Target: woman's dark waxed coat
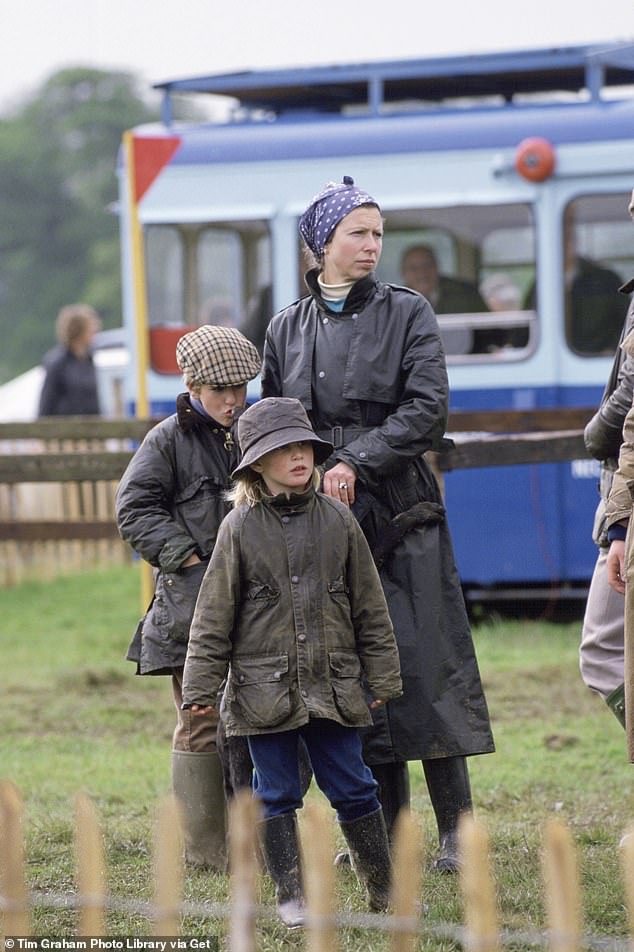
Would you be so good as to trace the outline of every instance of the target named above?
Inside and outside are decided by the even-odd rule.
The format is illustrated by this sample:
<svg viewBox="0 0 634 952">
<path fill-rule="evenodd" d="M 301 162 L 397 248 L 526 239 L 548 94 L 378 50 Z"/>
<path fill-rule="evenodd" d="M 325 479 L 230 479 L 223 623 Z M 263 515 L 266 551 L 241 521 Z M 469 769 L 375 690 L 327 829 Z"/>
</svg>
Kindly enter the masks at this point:
<svg viewBox="0 0 634 952">
<path fill-rule="evenodd" d="M 372 723 L 367 702 L 372 698 L 395 698 L 401 691 L 398 654 L 385 599 L 367 543 L 354 517 L 344 505 L 311 489 L 302 494 L 282 495 L 233 510 L 223 523 L 200 592 L 192 625 L 182 687 L 183 703 L 213 704 L 229 669 L 223 701 L 223 717 L 227 735 L 246 735 L 296 729 L 312 717 L 329 719 L 353 728 Z M 361 682 L 363 673 L 370 693 L 368 697 Z"/>
<path fill-rule="evenodd" d="M 157 569 L 154 600 L 140 623 L 128 653 L 128 659 L 137 662 L 139 674 L 168 674 L 185 663 L 189 629 L 198 592 L 221 522 L 231 508 L 223 493 L 233 485 L 229 475 L 239 460 L 231 431 L 203 417 L 192 407 L 187 393 L 177 397 L 177 413 L 162 421 L 148 433 L 123 474 L 116 493 L 116 519 L 121 536 L 143 558 Z M 184 569 L 179 566 L 194 552 L 204 561 Z"/>
<path fill-rule="evenodd" d="M 494 746 L 472 639 L 437 482 L 422 454 L 438 446 L 445 429 L 448 399 L 446 366 L 435 315 L 427 300 L 411 290 L 379 282 L 373 274 L 352 286 L 341 315 L 330 311 L 320 297 L 315 270 L 306 277 L 311 293 L 273 317 L 267 332 L 262 375 L 262 396 L 293 396 L 303 403 L 319 436 L 329 439 L 341 434 L 343 444 L 332 458 L 349 464 L 358 472 L 354 510 L 378 563 L 400 654 L 403 694 L 376 713 L 374 727 L 364 732 L 364 757 L 371 764 L 492 752 Z M 332 360 L 323 372 L 315 363 L 323 321 L 331 325 L 340 320 L 352 321 L 347 345 L 330 354 Z M 339 407 L 335 416 L 331 403 Z"/>
</svg>

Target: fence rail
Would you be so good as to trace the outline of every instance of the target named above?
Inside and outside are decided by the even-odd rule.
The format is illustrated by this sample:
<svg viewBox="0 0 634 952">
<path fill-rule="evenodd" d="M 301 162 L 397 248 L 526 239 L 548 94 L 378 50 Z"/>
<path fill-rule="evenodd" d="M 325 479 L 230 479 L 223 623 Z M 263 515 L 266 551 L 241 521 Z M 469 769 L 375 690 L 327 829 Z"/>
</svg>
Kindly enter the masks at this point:
<svg viewBox="0 0 634 952">
<path fill-rule="evenodd" d="M 132 456 L 136 445 L 158 420 L 109 420 L 67 417 L 46 419 L 25 423 L 0 423 L 0 587 L 32 576 L 47 577 L 84 565 L 125 560 L 131 556 L 118 536 L 114 520 L 114 496 L 117 483 Z M 587 457 L 583 441 L 583 427 L 594 411 L 590 408 L 564 408 L 553 410 L 456 412 L 449 417 L 448 431 L 454 442 L 429 456 L 438 474 L 457 469 L 567 461 Z"/>
<path fill-rule="evenodd" d="M 355 927 L 389 934 L 391 952 L 413 952 L 424 935 L 454 940 L 469 952 L 497 952 L 505 946 L 530 945 L 558 952 L 576 952 L 582 948 L 606 949 L 621 952 L 631 949 L 631 938 L 585 936 L 576 851 L 567 825 L 552 818 L 543 827 L 543 881 L 545 929 L 538 933 L 501 930 L 498 919 L 495 881 L 492 873 L 487 830 L 470 816 L 462 818 L 460 830 L 461 868 L 460 878 L 464 923 L 432 923 L 427 920 L 424 903 L 422 832 L 413 814 L 403 810 L 398 819 L 394 847 L 394 869 L 391 908 L 389 914 L 352 914 L 339 911 L 335 896 L 333 813 L 314 800 L 304 807 L 303 841 L 311 845 L 302 854 L 307 904 L 307 947 L 313 952 L 336 952 L 342 927 Z M 172 797 L 159 804 L 153 847 L 153 901 L 143 902 L 109 896 L 104 885 L 107 881 L 100 824 L 92 801 L 83 793 L 75 799 L 75 850 L 76 892 L 62 896 L 30 893 L 26 886 L 23 837 L 23 805 L 18 789 L 8 781 L 0 782 L 0 903 L 1 937 L 32 936 L 31 911 L 36 906 L 74 908 L 77 914 L 74 936 L 114 936 L 108 925 L 108 912 L 144 914 L 151 936 L 180 936 L 184 915 L 225 920 L 230 952 L 256 952 L 256 929 L 275 912 L 258 904 L 259 875 L 256 833 L 259 806 L 248 791 L 242 791 L 230 806 L 230 901 L 193 904 L 183 900 L 183 878 L 178 805 Z M 634 925 L 634 835 L 623 848 L 623 876 L 630 923 Z"/>
</svg>

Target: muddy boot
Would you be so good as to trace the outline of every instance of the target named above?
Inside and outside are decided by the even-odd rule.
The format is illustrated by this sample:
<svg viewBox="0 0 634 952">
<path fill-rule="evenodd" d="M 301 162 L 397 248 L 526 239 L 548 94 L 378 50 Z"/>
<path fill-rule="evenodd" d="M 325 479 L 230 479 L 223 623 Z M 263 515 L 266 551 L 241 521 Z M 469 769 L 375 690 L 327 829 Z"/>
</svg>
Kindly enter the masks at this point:
<svg viewBox="0 0 634 952">
<path fill-rule="evenodd" d="M 388 837 L 382 809 L 378 810 L 352 821 L 340 821 L 341 828 L 349 848 L 353 867 L 367 888 L 370 910 L 378 912 L 387 911 L 390 900 L 391 876 L 392 871 Z"/>
<path fill-rule="evenodd" d="M 465 757 L 441 758 L 423 761 L 423 767 L 432 805 L 437 821 L 440 848 L 438 856 L 434 863 L 434 868 L 440 872 L 454 873 L 458 872 L 461 864 L 458 846 L 457 828 L 460 815 L 472 811 L 472 802 L 469 778 Z"/>
<path fill-rule="evenodd" d="M 393 844 L 393 834 L 395 821 L 401 809 L 410 805 L 410 793 L 409 776 L 407 763 L 403 761 L 380 764 L 372 764 L 370 768 L 375 779 L 379 785 L 377 793 L 382 809 L 389 840 L 391 847 Z M 350 864 L 350 857 L 348 851 L 343 851 L 336 854 L 334 865 L 338 867 Z"/>
<path fill-rule="evenodd" d="M 172 791 L 181 804 L 185 863 L 189 866 L 206 868 L 224 873 L 227 860 L 226 841 L 226 811 L 222 769 L 218 754 L 213 752 L 172 751 Z"/>
<path fill-rule="evenodd" d="M 606 703 L 613 713 L 623 728 L 625 729 L 625 705 L 624 684 L 622 684 L 612 691 L 606 698 Z"/>
<path fill-rule="evenodd" d="M 301 928 L 305 923 L 305 915 L 296 816 L 294 812 L 271 817 L 258 824 L 260 843 L 268 872 L 275 885 L 277 910 L 281 920 L 290 929 Z"/>
</svg>

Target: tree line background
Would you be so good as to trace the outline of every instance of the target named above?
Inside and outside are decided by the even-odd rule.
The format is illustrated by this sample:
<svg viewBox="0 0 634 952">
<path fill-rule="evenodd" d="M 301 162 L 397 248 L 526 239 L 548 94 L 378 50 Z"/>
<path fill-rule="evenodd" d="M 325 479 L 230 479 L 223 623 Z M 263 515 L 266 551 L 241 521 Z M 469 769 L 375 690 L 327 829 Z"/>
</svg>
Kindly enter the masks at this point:
<svg viewBox="0 0 634 952">
<path fill-rule="evenodd" d="M 121 290 L 119 244 L 117 159 L 123 131 L 141 123 L 159 119 L 159 96 L 143 89 L 134 74 L 78 67 L 58 70 L 11 115 L 0 117 L 0 323 L 3 345 L 0 351 L 0 384 L 39 363 L 44 353 L 55 344 L 54 322 L 60 306 L 82 300 L 98 309 L 105 329 L 121 325 Z M 178 118 L 194 118 L 192 107 L 180 103 Z"/>
</svg>

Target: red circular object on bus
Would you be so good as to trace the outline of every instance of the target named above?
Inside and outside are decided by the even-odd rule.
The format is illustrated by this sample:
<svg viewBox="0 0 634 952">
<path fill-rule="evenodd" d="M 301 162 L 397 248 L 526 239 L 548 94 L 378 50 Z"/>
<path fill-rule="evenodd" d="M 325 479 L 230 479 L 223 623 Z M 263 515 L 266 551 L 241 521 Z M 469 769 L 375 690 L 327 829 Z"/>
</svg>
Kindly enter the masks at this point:
<svg viewBox="0 0 634 952">
<path fill-rule="evenodd" d="M 518 173 L 527 180 L 538 182 L 543 181 L 552 175 L 556 162 L 556 155 L 554 147 L 548 140 L 538 137 L 532 137 L 523 140 L 516 149 L 515 162 L 515 167 Z"/>
</svg>

